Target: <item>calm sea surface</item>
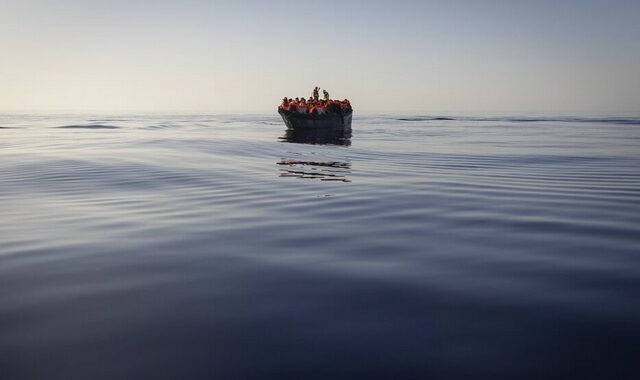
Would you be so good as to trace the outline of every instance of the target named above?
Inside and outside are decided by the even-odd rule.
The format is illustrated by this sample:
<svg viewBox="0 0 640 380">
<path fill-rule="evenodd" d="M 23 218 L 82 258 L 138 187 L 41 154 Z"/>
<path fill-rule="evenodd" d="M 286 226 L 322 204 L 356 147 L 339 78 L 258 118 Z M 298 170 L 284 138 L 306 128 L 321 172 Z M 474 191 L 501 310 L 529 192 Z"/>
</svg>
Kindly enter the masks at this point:
<svg viewBox="0 0 640 380">
<path fill-rule="evenodd" d="M 288 134 L 278 114 L 244 116 L 174 116 L 0 115 L 0 379 L 465 379 L 640 379 L 640 119 L 521 118 L 462 118 L 439 120 L 416 116 L 355 116 L 352 134 Z"/>
</svg>

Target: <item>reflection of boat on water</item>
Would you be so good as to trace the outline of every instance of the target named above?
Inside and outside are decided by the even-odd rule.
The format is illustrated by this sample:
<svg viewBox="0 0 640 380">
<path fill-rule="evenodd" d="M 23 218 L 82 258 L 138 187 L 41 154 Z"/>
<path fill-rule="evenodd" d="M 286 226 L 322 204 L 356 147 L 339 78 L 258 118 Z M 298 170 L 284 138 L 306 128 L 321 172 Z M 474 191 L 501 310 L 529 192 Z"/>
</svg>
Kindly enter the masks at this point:
<svg viewBox="0 0 640 380">
<path fill-rule="evenodd" d="M 306 128 L 304 129 L 287 129 L 282 137 L 278 138 L 282 141 L 294 143 L 310 144 L 315 145 L 336 145 L 347 146 L 351 145 L 351 131 L 340 128 L 328 128 L 310 129 Z"/>
<path fill-rule="evenodd" d="M 313 179 L 318 179 L 322 181 L 332 181 L 351 182 L 346 176 L 351 173 L 351 164 L 347 162 L 329 161 L 322 162 L 314 161 L 293 160 L 287 159 L 281 159 L 278 165 L 282 166 L 281 170 L 280 177 L 289 177 Z"/>
<path fill-rule="evenodd" d="M 288 177 L 312 179 L 318 179 L 322 181 L 335 181 L 350 182 L 346 175 L 351 174 L 351 163 L 328 159 L 319 160 L 317 156 L 312 159 L 307 159 L 299 158 L 293 159 L 281 158 L 277 164 L 281 166 L 280 171 L 280 177 Z M 317 145 L 335 145 L 348 146 L 352 143 L 350 142 L 351 132 L 343 129 L 331 129 L 290 129 L 286 130 L 284 136 L 278 138 L 282 141 L 294 143 Z"/>
</svg>

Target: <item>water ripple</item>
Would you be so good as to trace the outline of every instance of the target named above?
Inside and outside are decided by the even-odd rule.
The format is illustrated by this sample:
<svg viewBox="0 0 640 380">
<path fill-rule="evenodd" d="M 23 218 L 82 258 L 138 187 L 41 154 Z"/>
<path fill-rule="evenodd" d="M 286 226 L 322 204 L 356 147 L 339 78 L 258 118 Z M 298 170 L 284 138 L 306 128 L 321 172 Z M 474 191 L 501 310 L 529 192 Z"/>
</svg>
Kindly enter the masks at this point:
<svg viewBox="0 0 640 380">
<path fill-rule="evenodd" d="M 88 124 L 84 125 L 70 125 L 58 126 L 54 128 L 65 129 L 119 129 L 120 127 L 112 125 L 96 124 Z"/>
<path fill-rule="evenodd" d="M 637 118 L 457 117 L 355 115 L 352 133 L 287 131 L 276 115 L 0 115 L 1 127 L 9 129 L 0 143 L 0 347 L 0 366 L 8 378 L 92 378 L 100 367 L 104 377 L 210 377 L 213 364 L 220 378 L 429 378 L 622 378 L 635 367 L 640 315 L 636 300 L 640 286 L 640 131 Z"/>
</svg>

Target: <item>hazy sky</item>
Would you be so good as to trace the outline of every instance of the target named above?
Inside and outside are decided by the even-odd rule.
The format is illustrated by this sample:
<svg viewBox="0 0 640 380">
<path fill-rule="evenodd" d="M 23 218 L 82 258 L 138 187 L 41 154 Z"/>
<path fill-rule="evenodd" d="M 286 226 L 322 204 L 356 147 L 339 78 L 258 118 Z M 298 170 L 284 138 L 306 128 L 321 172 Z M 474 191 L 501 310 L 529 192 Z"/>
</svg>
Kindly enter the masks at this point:
<svg viewBox="0 0 640 380">
<path fill-rule="evenodd" d="M 405 112 L 465 114 L 577 114 L 640 115 L 640 0 L 631 1 L 347 1 L 318 0 L 314 1 L 114 0 L 0 0 L 0 111 L 31 111 L 272 112 L 283 96 L 309 96 L 314 84 L 328 89 L 335 98 L 349 98 L 358 112 Z"/>
</svg>

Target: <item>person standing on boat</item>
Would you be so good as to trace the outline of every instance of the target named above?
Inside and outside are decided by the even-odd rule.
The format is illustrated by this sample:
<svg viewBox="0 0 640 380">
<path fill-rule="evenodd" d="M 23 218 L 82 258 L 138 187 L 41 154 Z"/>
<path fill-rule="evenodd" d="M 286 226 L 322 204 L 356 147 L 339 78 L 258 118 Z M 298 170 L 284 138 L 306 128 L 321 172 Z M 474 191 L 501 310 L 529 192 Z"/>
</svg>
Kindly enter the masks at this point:
<svg viewBox="0 0 640 380">
<path fill-rule="evenodd" d="M 282 103 L 280 107 L 280 108 L 288 111 L 289 109 L 289 100 L 285 97 L 284 99 L 283 97 Z"/>
<path fill-rule="evenodd" d="M 307 106 L 306 99 L 304 98 L 300 98 L 299 106 L 298 107 L 297 112 L 300 113 L 307 113 Z"/>
<path fill-rule="evenodd" d="M 320 101 L 318 105 L 315 108 L 317 114 L 325 114 L 326 112 L 326 102 L 322 101 Z"/>
<path fill-rule="evenodd" d="M 324 99 L 325 101 L 329 101 L 330 97 L 328 92 L 325 90 L 323 90 Z"/>
<path fill-rule="evenodd" d="M 318 86 L 314 87 L 314 88 L 312 96 L 315 101 L 319 100 L 319 92 L 320 88 Z"/>
</svg>

